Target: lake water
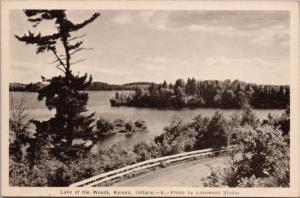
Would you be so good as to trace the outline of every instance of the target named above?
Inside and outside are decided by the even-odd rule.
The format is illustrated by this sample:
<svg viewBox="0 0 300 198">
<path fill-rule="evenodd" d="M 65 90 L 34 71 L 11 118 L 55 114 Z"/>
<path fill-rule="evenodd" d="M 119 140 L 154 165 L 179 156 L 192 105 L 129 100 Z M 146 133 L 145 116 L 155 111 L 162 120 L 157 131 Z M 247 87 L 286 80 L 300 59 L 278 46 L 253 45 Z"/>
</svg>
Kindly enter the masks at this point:
<svg viewBox="0 0 300 198">
<path fill-rule="evenodd" d="M 219 110 L 223 113 L 225 117 L 229 117 L 234 113 L 239 113 L 241 110 L 232 110 L 209 109 L 197 109 L 167 110 L 163 110 L 129 107 L 111 107 L 109 101 L 115 94 L 115 91 L 91 91 L 89 94 L 88 108 L 89 112 L 96 112 L 96 118 L 102 116 L 108 119 L 112 120 L 119 118 L 129 121 L 130 120 L 134 122 L 139 119 L 145 120 L 147 124 L 149 132 L 134 135 L 130 137 L 126 137 L 125 134 L 118 134 L 108 137 L 106 137 L 98 143 L 98 148 L 103 149 L 109 147 L 114 144 L 119 144 L 128 147 L 130 147 L 143 140 L 146 141 L 162 133 L 164 127 L 168 126 L 174 116 L 179 116 L 185 121 L 189 121 L 198 114 L 202 114 L 204 116 L 210 117 L 218 110 Z M 24 100 L 26 111 L 28 115 L 28 118 L 32 118 L 40 120 L 47 120 L 55 114 L 55 110 L 49 111 L 46 107 L 43 101 L 37 101 L 37 93 L 21 92 L 10 92 L 10 96 L 16 103 L 22 99 Z M 272 109 L 270 110 L 255 110 L 256 114 L 259 119 L 265 119 L 269 113 L 279 115 L 285 110 L 276 110 Z"/>
</svg>

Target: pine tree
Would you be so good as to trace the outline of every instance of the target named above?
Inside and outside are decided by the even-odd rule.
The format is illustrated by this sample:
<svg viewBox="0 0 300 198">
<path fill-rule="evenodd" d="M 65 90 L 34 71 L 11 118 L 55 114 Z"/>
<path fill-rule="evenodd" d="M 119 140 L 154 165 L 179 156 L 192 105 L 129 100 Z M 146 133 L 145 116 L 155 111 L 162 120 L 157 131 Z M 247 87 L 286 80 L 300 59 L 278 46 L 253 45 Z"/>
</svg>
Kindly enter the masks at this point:
<svg viewBox="0 0 300 198">
<path fill-rule="evenodd" d="M 43 139 L 47 138 L 50 142 L 50 146 L 52 153 L 57 157 L 63 159 L 69 159 L 86 153 L 96 143 L 96 138 L 93 132 L 94 113 L 89 115 L 82 114 L 87 111 L 86 107 L 88 99 L 88 95 L 85 91 L 87 87 L 91 85 L 92 77 L 86 74 L 82 76 L 76 75 L 72 72 L 71 65 L 83 61 L 82 60 L 71 62 L 71 56 L 82 50 L 87 49 L 82 46 L 83 42 L 78 40 L 84 36 L 72 36 L 71 34 L 83 28 L 95 20 L 101 13 L 95 13 L 89 18 L 81 23 L 75 24 L 68 19 L 65 10 L 24 10 L 25 15 L 28 17 L 28 21 L 32 23 L 34 28 L 44 21 L 54 21 L 57 31 L 50 35 L 35 34 L 30 31 L 22 36 L 15 36 L 18 40 L 27 44 L 32 44 L 36 45 L 36 53 L 51 52 L 55 57 L 55 61 L 53 62 L 56 66 L 63 74 L 49 79 L 41 78 L 45 82 L 49 84 L 40 90 L 38 96 L 38 100 L 45 99 L 45 103 L 49 110 L 55 109 L 56 113 L 54 117 L 42 122 L 35 121 L 37 132 L 42 131 L 47 134 L 48 137 L 42 136 Z M 35 143 L 39 142 L 40 135 L 36 134 Z M 63 50 L 59 49 L 59 45 L 63 45 Z"/>
</svg>

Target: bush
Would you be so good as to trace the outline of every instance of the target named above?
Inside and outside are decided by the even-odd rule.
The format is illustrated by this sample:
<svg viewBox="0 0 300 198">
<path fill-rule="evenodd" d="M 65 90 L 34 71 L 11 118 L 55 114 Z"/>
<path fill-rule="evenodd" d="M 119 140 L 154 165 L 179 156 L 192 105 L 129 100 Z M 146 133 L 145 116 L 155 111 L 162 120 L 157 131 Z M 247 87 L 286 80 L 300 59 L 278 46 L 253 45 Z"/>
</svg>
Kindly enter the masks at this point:
<svg viewBox="0 0 300 198">
<path fill-rule="evenodd" d="M 207 132 L 207 127 L 210 121 L 210 119 L 206 117 L 202 117 L 200 113 L 199 115 L 195 116 L 192 121 L 189 125 L 189 127 L 197 133 L 196 136 L 196 141 L 194 147 L 194 148 L 201 149 L 207 148 L 206 141 L 205 136 L 206 138 Z"/>
<path fill-rule="evenodd" d="M 238 137 L 239 147 L 231 156 L 230 165 L 221 172 L 221 170 L 213 170 L 210 174 L 204 181 L 204 185 L 221 185 L 233 187 L 253 187 L 257 186 L 264 187 L 285 187 L 289 186 L 289 151 L 288 146 L 281 134 L 282 132 L 270 126 L 265 126 L 254 128 L 248 125 L 238 129 L 240 133 Z"/>
<path fill-rule="evenodd" d="M 97 131 L 98 134 L 106 133 L 114 129 L 114 125 L 108 120 L 102 117 L 100 117 L 97 121 L 96 123 Z"/>
<path fill-rule="evenodd" d="M 164 133 L 156 137 L 155 138 L 154 140 L 157 145 L 163 156 L 170 155 L 193 150 L 196 142 L 197 132 L 187 124 L 183 123 L 181 119 L 175 118 L 174 118 L 169 126 L 164 128 Z"/>
<path fill-rule="evenodd" d="M 56 170 L 62 163 L 55 159 L 49 159 L 43 158 L 43 160 L 40 160 L 36 162 L 35 161 L 35 165 L 31 167 L 31 162 L 25 159 L 20 162 L 17 162 L 13 160 L 10 160 L 9 169 L 9 182 L 10 186 L 19 186 L 17 187 L 26 186 L 36 187 L 43 186 L 50 186 L 52 185 L 51 181 L 51 177 L 54 175 Z"/>
<path fill-rule="evenodd" d="M 250 105 L 247 104 L 242 107 L 242 113 L 241 124 L 242 126 L 247 125 L 254 126 L 252 127 L 257 127 L 259 124 L 259 119 L 258 119 L 253 111 L 253 110 Z"/>
<path fill-rule="evenodd" d="M 103 158 L 104 168 L 105 172 L 113 170 L 133 164 L 137 162 L 137 157 L 135 153 L 118 145 L 115 145 L 103 152 L 100 152 L 101 157 Z"/>
<path fill-rule="evenodd" d="M 12 158 L 17 161 L 20 161 L 24 155 L 23 151 L 28 142 L 29 136 L 28 129 L 30 124 L 27 120 L 26 122 L 27 116 L 25 107 L 25 103 L 24 99 L 22 99 L 18 102 L 16 102 L 14 98 L 11 98 L 10 102 L 11 108 L 12 109 L 10 114 L 9 121 L 9 153 Z"/>
<path fill-rule="evenodd" d="M 148 160 L 148 159 L 160 157 L 161 154 L 160 153 L 156 145 L 152 143 L 148 144 L 145 142 L 139 142 L 141 143 L 137 143 L 134 147 L 133 150 L 137 155 L 137 159 L 139 162 L 142 161 Z"/>
<path fill-rule="evenodd" d="M 130 121 L 131 122 L 127 122 L 125 125 L 125 129 L 128 131 L 134 131 L 134 124 Z"/>
<path fill-rule="evenodd" d="M 125 121 L 122 119 L 116 119 L 115 121 L 114 119 L 113 125 L 117 127 L 124 127 L 125 125 Z"/>
<path fill-rule="evenodd" d="M 143 120 L 138 120 L 134 123 L 136 127 L 146 130 L 144 129 L 147 129 L 146 122 Z"/>
<path fill-rule="evenodd" d="M 217 111 L 211 119 L 207 127 L 207 131 L 205 135 L 203 136 L 203 140 L 204 148 L 217 148 L 225 146 L 229 145 L 228 144 L 228 125 L 224 118 L 222 114 Z"/>
</svg>

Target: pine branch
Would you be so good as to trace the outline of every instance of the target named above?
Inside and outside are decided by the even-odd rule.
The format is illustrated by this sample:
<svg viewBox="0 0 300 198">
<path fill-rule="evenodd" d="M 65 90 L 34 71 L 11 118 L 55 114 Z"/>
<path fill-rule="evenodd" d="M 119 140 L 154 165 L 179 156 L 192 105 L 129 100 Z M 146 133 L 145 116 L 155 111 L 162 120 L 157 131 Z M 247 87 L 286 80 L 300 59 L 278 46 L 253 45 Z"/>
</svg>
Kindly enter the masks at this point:
<svg viewBox="0 0 300 198">
<path fill-rule="evenodd" d="M 69 51 L 72 50 L 79 48 L 83 43 L 82 41 L 78 42 L 77 42 L 73 45 L 68 45 L 67 48 Z"/>
<path fill-rule="evenodd" d="M 20 37 L 21 36 L 15 35 L 15 36 L 18 40 L 26 43 L 27 44 L 37 44 L 39 46 L 52 45 L 56 44 L 56 41 L 59 37 L 60 39 L 61 34 L 60 33 L 56 33 L 51 35 L 41 36 L 41 34 L 40 33 L 36 35 L 29 30 L 28 35 L 24 34 L 24 35 Z"/>
<path fill-rule="evenodd" d="M 74 24 L 70 22 L 69 26 L 70 25 L 70 26 L 69 29 L 70 27 L 70 31 L 77 31 L 77 30 L 82 28 L 84 27 L 95 20 L 99 15 L 100 17 L 100 13 L 98 12 L 96 13 L 94 13 L 92 17 L 86 20 L 81 23 L 77 24 Z"/>
<path fill-rule="evenodd" d="M 35 15 L 43 13 L 47 11 L 48 10 L 31 10 L 27 9 L 29 10 L 23 10 L 26 16 L 29 17 L 35 16 Z"/>
</svg>

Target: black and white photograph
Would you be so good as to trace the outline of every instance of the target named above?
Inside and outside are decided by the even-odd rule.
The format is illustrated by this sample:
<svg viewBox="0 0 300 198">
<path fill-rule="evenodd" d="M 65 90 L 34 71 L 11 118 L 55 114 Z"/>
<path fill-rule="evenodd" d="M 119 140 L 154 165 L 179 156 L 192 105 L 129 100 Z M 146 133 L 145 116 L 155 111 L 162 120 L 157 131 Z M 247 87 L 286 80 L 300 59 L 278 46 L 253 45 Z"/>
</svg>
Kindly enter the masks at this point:
<svg viewBox="0 0 300 198">
<path fill-rule="evenodd" d="M 7 109 L 6 130 L 1 129 L 1 137 L 7 137 L 7 160 L 1 162 L 6 168 L 7 188 L 40 187 L 70 187 L 56 192 L 61 196 L 84 196 L 82 189 L 90 189 L 85 196 L 244 196 L 235 190 L 263 188 L 287 190 L 294 189 L 294 195 L 300 195 L 290 177 L 300 174 L 291 170 L 291 162 L 299 157 L 293 158 L 291 147 L 300 149 L 293 138 L 298 132 L 291 127 L 291 121 L 299 124 L 299 120 L 293 120 L 296 104 L 291 104 L 293 94 L 300 90 L 292 89 L 296 79 L 293 67 L 299 68 L 291 58 L 295 48 L 292 49 L 292 20 L 290 4 L 274 9 L 260 7 L 256 9 L 208 9 L 172 7 L 122 6 L 112 9 L 100 5 L 93 7 L 77 3 L 76 9 L 71 6 L 38 7 L 29 5 L 8 9 L 5 16 L 9 23 L 1 38 L 9 45 L 5 49 L 6 65 L 1 64 L 1 73 L 6 72 L 5 88 L 7 97 L 1 96 L 1 105 L 6 99 Z M 181 188 L 193 189 L 190 193 Z M 218 191 L 225 188 L 229 193 Z M 113 191 L 105 191 L 105 189 L 118 189 Z"/>
</svg>

